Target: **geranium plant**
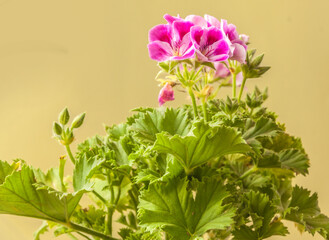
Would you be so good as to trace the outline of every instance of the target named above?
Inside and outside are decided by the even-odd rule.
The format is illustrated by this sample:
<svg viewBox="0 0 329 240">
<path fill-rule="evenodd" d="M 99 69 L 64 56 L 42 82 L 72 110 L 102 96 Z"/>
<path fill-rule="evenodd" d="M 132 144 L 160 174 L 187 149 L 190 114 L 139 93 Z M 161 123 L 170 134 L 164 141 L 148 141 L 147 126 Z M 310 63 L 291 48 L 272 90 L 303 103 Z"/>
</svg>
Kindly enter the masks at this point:
<svg viewBox="0 0 329 240">
<path fill-rule="evenodd" d="M 11 163 L 0 161 L 0 213 L 44 219 L 43 225 L 35 232 L 34 239 L 39 239 L 42 234 L 51 229 L 55 235 L 68 234 L 73 240 L 78 238 L 114 240 L 119 239 L 135 240 L 140 239 L 171 239 L 175 240 L 210 239 L 260 240 L 276 235 L 286 236 L 289 230 L 283 224 L 287 221 L 293 221 L 301 232 L 318 233 L 329 240 L 329 218 L 320 212 L 317 195 L 302 187 L 292 184 L 292 179 L 297 175 L 308 175 L 309 160 L 300 139 L 287 134 L 284 124 L 277 122 L 277 115 L 262 105 L 268 96 L 266 90 L 262 91 L 257 88 L 250 93 L 244 94 L 247 80 L 261 77 L 270 67 L 261 66 L 263 55 L 256 56 L 256 51 L 249 47 L 249 36 L 238 33 L 234 25 L 207 15 L 203 17 L 191 15 L 184 18 L 165 15 L 167 23 L 155 26 L 150 30 L 148 47 L 150 58 L 158 62 L 160 71 L 156 78 L 162 87 L 158 99 L 160 106 L 174 99 L 174 88 L 187 93 L 192 104 L 175 108 L 134 108 L 134 114 L 123 123 L 106 127 L 106 136 L 95 136 L 79 144 L 77 150 L 72 152 L 70 146 L 74 139 L 74 132 L 84 123 L 85 113 L 75 117 L 70 125 L 70 112 L 65 108 L 59 115 L 58 121 L 53 124 L 54 137 L 67 149 L 67 155 L 59 158 L 59 167 L 43 172 L 20 159 L 15 160 Z M 217 95 L 222 87 L 232 87 L 232 96 L 218 100 Z M 68 158 L 74 166 L 72 177 L 66 175 L 64 168 Z"/>
</svg>

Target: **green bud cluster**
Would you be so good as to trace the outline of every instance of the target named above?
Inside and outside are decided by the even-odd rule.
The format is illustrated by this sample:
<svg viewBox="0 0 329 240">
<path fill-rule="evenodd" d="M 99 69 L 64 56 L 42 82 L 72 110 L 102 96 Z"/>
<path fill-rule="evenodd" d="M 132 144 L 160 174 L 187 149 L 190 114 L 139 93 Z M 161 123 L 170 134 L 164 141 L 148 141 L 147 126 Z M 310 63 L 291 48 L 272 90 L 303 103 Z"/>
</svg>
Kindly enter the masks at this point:
<svg viewBox="0 0 329 240">
<path fill-rule="evenodd" d="M 60 113 L 58 118 L 58 122 L 54 122 L 53 125 L 53 131 L 54 137 L 58 139 L 60 143 L 66 146 L 71 144 L 72 143 L 74 139 L 74 135 L 73 130 L 80 127 L 83 123 L 85 117 L 85 113 L 82 113 L 76 116 L 73 120 L 70 126 L 67 126 L 68 123 L 70 119 L 70 115 L 68 109 L 64 108 Z"/>
</svg>

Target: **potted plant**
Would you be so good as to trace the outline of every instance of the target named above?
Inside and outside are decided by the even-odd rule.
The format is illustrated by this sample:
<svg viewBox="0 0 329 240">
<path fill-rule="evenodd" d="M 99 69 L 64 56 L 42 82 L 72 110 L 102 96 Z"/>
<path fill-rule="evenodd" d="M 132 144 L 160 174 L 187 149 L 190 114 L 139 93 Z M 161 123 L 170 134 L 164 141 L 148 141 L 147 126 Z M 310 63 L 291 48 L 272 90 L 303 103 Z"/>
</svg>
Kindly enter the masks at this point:
<svg viewBox="0 0 329 240">
<path fill-rule="evenodd" d="M 214 239 L 258 240 L 277 235 L 285 236 L 289 233 L 284 221 L 293 221 L 301 232 L 318 233 L 329 240 L 329 218 L 320 212 L 317 195 L 302 187 L 292 184 L 292 180 L 297 174 L 308 175 L 309 159 L 299 138 L 289 135 L 286 131 L 285 126 L 277 121 L 277 115 L 266 108 L 263 104 L 268 97 L 267 90 L 262 91 L 257 88 L 243 97 L 247 80 L 261 77 L 270 67 L 261 66 L 263 55 L 256 56 L 256 50 L 250 49 L 247 35 L 239 35 L 234 25 L 208 15 L 202 16 L 190 15 L 184 18 L 165 15 L 166 24 L 157 25 L 150 30 L 148 48 L 151 59 L 156 60 L 160 69 L 157 79 L 161 86 L 158 100 L 161 108 L 134 108 L 134 114 L 123 123 L 106 127 L 106 136 L 94 136 L 79 144 L 77 150 L 72 152 L 70 146 L 74 139 L 74 131 L 83 125 L 85 113 L 78 115 L 69 125 L 70 115 L 66 107 L 59 115 L 59 119 L 53 125 L 54 137 L 67 149 L 67 156 L 60 157 L 58 167 L 44 172 L 19 159 L 12 162 L 0 162 L 0 213 L 37 218 L 45 220 L 33 237 L 37 240 L 46 230 L 53 229 L 55 236 L 66 234 L 72 238 L 116 240 L 159 239 L 187 240 L 194 239 Z M 191 103 L 177 108 L 166 108 L 162 106 L 165 102 L 174 100 L 174 89 L 188 93 Z M 232 95 L 223 100 L 216 97 L 219 90 L 224 87 L 232 87 Z M 64 169 L 68 158 L 74 166 L 72 177 L 67 177 Z M 112 227 L 114 222 L 120 223 L 116 230 Z"/>
</svg>

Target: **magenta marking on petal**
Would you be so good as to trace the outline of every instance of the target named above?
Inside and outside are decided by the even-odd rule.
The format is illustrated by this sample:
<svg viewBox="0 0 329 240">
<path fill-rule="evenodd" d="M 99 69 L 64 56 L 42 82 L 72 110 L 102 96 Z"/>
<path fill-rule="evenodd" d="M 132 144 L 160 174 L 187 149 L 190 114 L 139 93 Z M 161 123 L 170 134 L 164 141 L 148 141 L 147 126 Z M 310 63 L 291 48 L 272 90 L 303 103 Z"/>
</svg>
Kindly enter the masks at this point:
<svg viewBox="0 0 329 240">
<path fill-rule="evenodd" d="M 191 32 L 190 34 L 192 42 L 195 47 L 196 48 L 198 49 L 200 47 L 201 39 L 203 35 L 203 31 L 201 27 L 199 26 L 195 26 L 191 28 Z"/>
<path fill-rule="evenodd" d="M 172 55 L 172 49 L 168 43 L 167 42 L 155 41 L 148 44 L 149 55 L 151 59 L 158 61 L 164 61 L 169 60 L 171 55 Z"/>
<path fill-rule="evenodd" d="M 171 28 L 170 26 L 165 24 L 161 24 L 156 26 L 151 29 L 150 28 L 149 35 L 149 41 L 151 42 L 159 40 L 160 41 L 171 43 Z"/>
<path fill-rule="evenodd" d="M 208 28 L 206 32 L 207 32 L 206 37 L 207 35 L 207 45 L 211 45 L 216 42 L 224 38 L 223 37 L 222 31 L 217 28 L 213 27 L 209 27 L 211 28 Z"/>
<path fill-rule="evenodd" d="M 173 23 L 173 35 L 174 41 L 178 42 L 182 40 L 185 35 L 189 33 L 191 28 L 193 25 L 194 24 L 188 21 L 176 21 L 174 22 Z"/>
</svg>

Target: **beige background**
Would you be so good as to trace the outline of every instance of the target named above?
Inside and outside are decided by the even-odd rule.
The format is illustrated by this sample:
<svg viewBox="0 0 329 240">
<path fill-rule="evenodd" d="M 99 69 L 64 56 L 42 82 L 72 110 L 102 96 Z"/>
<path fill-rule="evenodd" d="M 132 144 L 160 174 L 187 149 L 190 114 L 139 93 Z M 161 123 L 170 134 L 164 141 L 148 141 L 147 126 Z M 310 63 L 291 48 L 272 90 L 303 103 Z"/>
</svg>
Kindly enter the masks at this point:
<svg viewBox="0 0 329 240">
<path fill-rule="evenodd" d="M 239 32 L 250 35 L 251 46 L 266 54 L 265 63 L 272 66 L 272 70 L 261 79 L 250 81 L 247 87 L 252 90 L 254 83 L 262 88 L 269 86 L 270 96 L 267 105 L 279 114 L 279 120 L 286 123 L 288 131 L 292 134 L 302 137 L 304 145 L 311 158 L 310 174 L 307 178 L 298 177 L 296 182 L 319 193 L 320 205 L 324 213 L 329 214 L 329 188 L 328 184 L 329 152 L 329 80 L 327 76 L 329 67 L 329 0 L 282 0 L 216 1 L 200 0 L 178 1 L 169 0 L 153 1 L 95 0 L 91 1 L 77 0 L 0 0 L 0 157 L 3 161 L 21 157 L 35 166 L 46 169 L 57 164 L 59 155 L 64 154 L 62 147 L 51 137 L 51 126 L 58 113 L 64 106 L 68 106 L 73 115 L 86 110 L 87 116 L 85 124 L 77 134 L 77 142 L 97 133 L 103 134 L 103 123 L 110 124 L 122 122 L 129 114 L 129 110 L 139 106 L 157 106 L 158 88 L 154 78 L 158 70 L 155 63 L 149 59 L 146 46 L 148 30 L 153 26 L 164 22 L 162 15 L 166 13 L 186 15 L 207 13 L 220 18 L 225 18 L 238 26 Z M 0 239 L 13 240 L 32 239 L 32 234 L 41 221 L 4 215 L 0 215 Z M 286 239 L 323 239 L 318 236 L 313 238 L 307 234 L 301 235 L 292 229 L 293 235 Z M 177 106 L 187 101 L 184 96 L 178 95 L 177 100 L 167 106 Z M 49 234 L 42 239 L 53 239 L 53 235 Z M 220 96 L 225 96 L 225 90 Z"/>
</svg>

